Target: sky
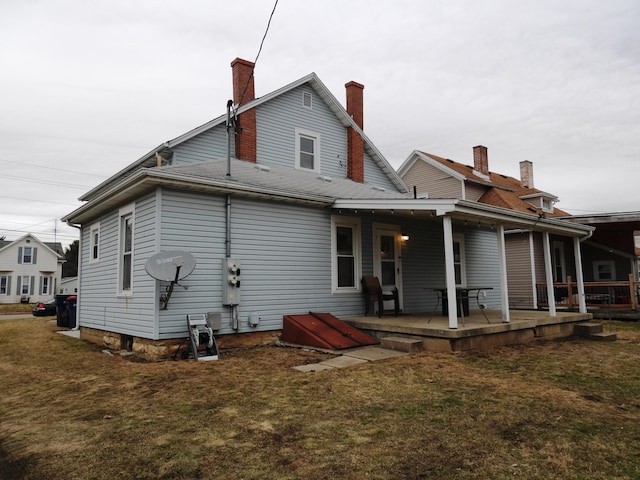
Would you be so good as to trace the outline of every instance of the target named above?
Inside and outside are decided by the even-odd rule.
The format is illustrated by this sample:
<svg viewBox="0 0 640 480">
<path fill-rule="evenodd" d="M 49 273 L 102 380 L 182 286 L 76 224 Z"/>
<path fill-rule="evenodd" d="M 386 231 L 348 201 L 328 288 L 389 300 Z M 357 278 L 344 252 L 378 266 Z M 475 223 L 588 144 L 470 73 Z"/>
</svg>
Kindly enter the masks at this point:
<svg viewBox="0 0 640 480">
<path fill-rule="evenodd" d="M 640 27 L 640 3 L 636 0 L 341 0 L 278 0 L 260 55 L 258 51 L 276 1 L 240 0 L 229 2 L 203 0 L 0 0 L 0 236 L 12 240 L 30 232 L 41 240 L 62 242 L 65 247 L 78 236 L 78 230 L 58 220 L 81 205 L 78 197 L 166 141 L 223 114 L 232 92 L 230 63 L 237 57 L 255 62 L 255 91 L 259 98 L 314 71 L 344 106 L 346 82 L 353 80 L 364 85 L 364 131 L 395 169 L 415 150 L 420 150 L 472 165 L 474 145 L 487 146 L 491 171 L 519 178 L 519 161 L 533 161 L 535 187 L 559 197 L 558 207 L 573 214 L 640 211 Z"/>
</svg>

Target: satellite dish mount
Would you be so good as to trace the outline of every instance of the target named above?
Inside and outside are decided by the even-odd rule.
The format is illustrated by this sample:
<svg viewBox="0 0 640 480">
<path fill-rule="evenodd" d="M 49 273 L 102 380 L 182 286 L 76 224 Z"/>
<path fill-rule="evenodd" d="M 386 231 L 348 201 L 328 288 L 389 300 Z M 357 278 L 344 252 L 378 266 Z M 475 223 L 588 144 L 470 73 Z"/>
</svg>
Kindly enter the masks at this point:
<svg viewBox="0 0 640 480">
<path fill-rule="evenodd" d="M 158 253 L 151 256 L 147 261 L 145 265 L 145 269 L 150 276 L 160 281 L 171 282 L 166 288 L 166 293 L 160 294 L 160 309 L 165 311 L 168 307 L 168 303 L 172 295 L 175 285 L 179 286 L 187 290 L 188 286 L 179 284 L 179 281 L 192 273 L 196 265 L 195 257 L 191 254 L 183 251 L 168 251 Z"/>
</svg>

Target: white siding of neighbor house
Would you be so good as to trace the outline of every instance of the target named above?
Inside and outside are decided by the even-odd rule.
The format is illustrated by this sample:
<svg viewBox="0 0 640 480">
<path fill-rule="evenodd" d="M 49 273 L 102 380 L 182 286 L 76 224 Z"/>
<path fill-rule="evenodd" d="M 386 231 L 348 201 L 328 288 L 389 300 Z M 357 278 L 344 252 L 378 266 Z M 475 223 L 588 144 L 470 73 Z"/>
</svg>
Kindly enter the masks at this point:
<svg viewBox="0 0 640 480">
<path fill-rule="evenodd" d="M 58 256 L 44 244 L 29 235 L 6 246 L 0 253 L 0 275 L 8 277 L 8 289 L 6 295 L 0 295 L 0 304 L 20 303 L 22 295 L 18 290 L 20 284 L 19 280 L 26 278 L 29 285 L 28 301 L 31 303 L 48 300 L 54 297 L 60 285 L 62 266 L 58 261 Z M 18 259 L 20 250 L 25 247 L 31 247 L 35 250 L 34 263 L 29 264 L 19 263 Z M 41 287 L 44 277 L 50 278 L 50 289 L 48 294 L 41 294 Z"/>
</svg>

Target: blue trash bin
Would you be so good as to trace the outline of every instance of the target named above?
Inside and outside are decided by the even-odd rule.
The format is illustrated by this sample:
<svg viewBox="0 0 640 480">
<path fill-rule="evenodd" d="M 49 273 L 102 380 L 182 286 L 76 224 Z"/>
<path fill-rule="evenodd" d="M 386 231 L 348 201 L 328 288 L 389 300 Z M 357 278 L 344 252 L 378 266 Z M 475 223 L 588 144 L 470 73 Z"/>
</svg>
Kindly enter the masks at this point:
<svg viewBox="0 0 640 480">
<path fill-rule="evenodd" d="M 66 302 L 68 323 L 68 327 L 72 329 L 76 327 L 76 317 L 77 295 L 67 297 Z"/>
<path fill-rule="evenodd" d="M 56 295 L 55 299 L 56 301 L 56 307 L 57 327 L 68 327 L 68 314 L 66 302 L 69 295 Z"/>
</svg>

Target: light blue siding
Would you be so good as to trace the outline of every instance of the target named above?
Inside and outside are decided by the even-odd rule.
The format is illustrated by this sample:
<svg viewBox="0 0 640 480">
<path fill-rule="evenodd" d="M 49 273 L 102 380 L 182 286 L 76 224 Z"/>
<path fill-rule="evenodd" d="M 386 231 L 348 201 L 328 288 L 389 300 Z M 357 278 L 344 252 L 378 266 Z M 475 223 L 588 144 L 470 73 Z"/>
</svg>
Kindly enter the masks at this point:
<svg viewBox="0 0 640 480">
<path fill-rule="evenodd" d="M 219 160 L 226 158 L 227 152 L 227 137 L 225 125 L 218 125 L 178 145 L 173 148 L 174 153 L 172 161 L 174 165 L 204 161 Z M 233 157 L 235 145 L 232 137 L 231 146 L 231 154 Z"/>
<path fill-rule="evenodd" d="M 118 297 L 119 221 L 119 211 L 115 211 L 100 218 L 100 261 L 89 263 L 90 247 L 90 228 L 82 228 L 82 271 L 79 288 L 81 296 L 78 313 L 82 326 L 106 330 L 134 336 L 153 337 L 155 317 L 151 307 L 154 297 L 153 280 L 145 273 L 144 263 L 153 249 L 153 233 L 155 221 L 154 211 L 155 195 L 151 194 L 140 199 L 135 205 L 134 218 L 133 285 L 133 296 L 129 298 Z"/>
</svg>

